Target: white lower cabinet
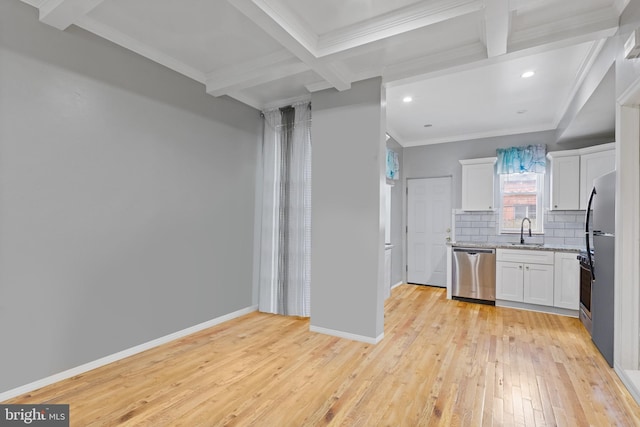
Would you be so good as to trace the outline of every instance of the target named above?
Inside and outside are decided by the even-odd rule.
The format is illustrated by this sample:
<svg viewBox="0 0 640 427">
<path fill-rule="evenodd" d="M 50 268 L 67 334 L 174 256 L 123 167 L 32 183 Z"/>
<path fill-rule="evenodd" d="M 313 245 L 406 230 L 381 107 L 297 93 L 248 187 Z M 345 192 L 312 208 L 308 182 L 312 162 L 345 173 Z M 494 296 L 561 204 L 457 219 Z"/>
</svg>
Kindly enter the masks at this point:
<svg viewBox="0 0 640 427">
<path fill-rule="evenodd" d="M 524 295 L 523 302 L 540 305 L 550 306 L 554 305 L 554 265 L 528 264 L 524 264 Z"/>
<path fill-rule="evenodd" d="M 556 307 L 574 310 L 579 310 L 580 274 L 580 266 L 575 253 L 555 252 L 554 273 L 554 306 Z"/>
<path fill-rule="evenodd" d="M 509 249 L 498 249 L 496 267 L 496 299 L 502 300 L 549 306 L 554 306 L 554 253 L 547 251 L 513 250 Z"/>
<path fill-rule="evenodd" d="M 496 264 L 496 299 L 522 302 L 524 294 L 524 287 L 523 264 L 497 261 Z"/>
</svg>

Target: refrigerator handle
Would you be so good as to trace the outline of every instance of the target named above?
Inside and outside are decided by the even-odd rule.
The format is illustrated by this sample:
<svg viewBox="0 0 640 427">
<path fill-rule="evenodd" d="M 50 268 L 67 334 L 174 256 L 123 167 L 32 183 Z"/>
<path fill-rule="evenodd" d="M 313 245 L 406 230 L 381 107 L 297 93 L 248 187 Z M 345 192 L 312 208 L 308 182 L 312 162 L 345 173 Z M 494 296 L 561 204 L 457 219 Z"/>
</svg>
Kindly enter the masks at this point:
<svg viewBox="0 0 640 427">
<path fill-rule="evenodd" d="M 597 194 L 595 186 L 593 187 L 589 199 L 586 211 L 585 218 L 585 232 L 586 250 L 590 268 L 592 280 L 596 280 L 595 279 L 593 260 L 591 254 L 590 241 L 589 224 L 590 218 L 591 208 L 594 196 Z"/>
</svg>

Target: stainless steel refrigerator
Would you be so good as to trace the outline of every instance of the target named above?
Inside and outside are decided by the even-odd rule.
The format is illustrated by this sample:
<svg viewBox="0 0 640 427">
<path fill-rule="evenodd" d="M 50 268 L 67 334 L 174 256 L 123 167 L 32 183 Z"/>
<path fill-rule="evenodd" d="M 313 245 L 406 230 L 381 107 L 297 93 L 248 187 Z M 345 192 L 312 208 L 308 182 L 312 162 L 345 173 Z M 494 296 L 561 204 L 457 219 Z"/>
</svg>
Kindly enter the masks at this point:
<svg viewBox="0 0 640 427">
<path fill-rule="evenodd" d="M 616 175 L 614 171 L 596 179 L 590 197 L 586 213 L 585 232 L 587 254 L 589 258 L 592 278 L 591 303 L 592 339 L 595 344 L 610 366 L 613 366 L 614 334 L 614 272 L 615 250 L 615 185 Z"/>
</svg>

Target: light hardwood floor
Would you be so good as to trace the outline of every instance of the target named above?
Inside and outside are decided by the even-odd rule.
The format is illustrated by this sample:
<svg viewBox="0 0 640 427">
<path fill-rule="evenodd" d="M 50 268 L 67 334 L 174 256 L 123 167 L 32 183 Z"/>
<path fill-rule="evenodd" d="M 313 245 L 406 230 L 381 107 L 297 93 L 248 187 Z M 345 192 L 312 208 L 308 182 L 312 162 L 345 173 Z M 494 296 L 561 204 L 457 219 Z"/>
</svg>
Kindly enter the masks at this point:
<svg viewBox="0 0 640 427">
<path fill-rule="evenodd" d="M 464 426 L 502 425 L 507 426 L 640 426 L 640 409 L 612 370 L 608 367 L 578 319 L 446 300 L 444 289 L 405 285 L 394 289 L 385 306 L 385 338 L 376 346 L 310 332 L 308 320 L 256 313 L 245 316 L 11 400 L 10 403 L 70 403 L 71 426 L 215 426 L 219 425 L 294 426 L 338 425 L 345 426 L 417 426 L 421 425 Z"/>
</svg>

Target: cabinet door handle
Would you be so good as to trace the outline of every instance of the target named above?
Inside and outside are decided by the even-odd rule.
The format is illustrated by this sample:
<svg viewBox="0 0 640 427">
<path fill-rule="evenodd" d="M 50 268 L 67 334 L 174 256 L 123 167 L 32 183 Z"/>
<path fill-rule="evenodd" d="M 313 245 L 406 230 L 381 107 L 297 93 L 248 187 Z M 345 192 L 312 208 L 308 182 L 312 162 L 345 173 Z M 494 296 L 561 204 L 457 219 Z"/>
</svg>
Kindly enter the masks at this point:
<svg viewBox="0 0 640 427">
<path fill-rule="evenodd" d="M 529 270 L 529 266 L 524 267 L 527 269 L 525 270 Z"/>
<path fill-rule="evenodd" d="M 522 265 L 520 265 L 519 268 L 520 269 L 522 270 Z"/>
</svg>

